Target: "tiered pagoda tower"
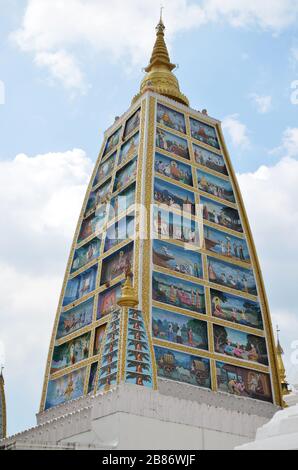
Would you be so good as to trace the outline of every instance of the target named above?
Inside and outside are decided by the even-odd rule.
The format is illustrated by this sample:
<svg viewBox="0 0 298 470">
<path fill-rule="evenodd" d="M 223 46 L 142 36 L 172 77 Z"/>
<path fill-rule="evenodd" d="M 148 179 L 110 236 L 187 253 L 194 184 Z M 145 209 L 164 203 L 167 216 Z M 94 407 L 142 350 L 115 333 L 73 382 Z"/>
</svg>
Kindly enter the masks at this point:
<svg viewBox="0 0 298 470">
<path fill-rule="evenodd" d="M 227 150 L 219 121 L 190 108 L 188 100 L 181 92 L 170 61 L 164 38 L 164 23 L 160 20 L 153 52 L 138 94 L 133 99 L 131 108 L 108 129 L 88 188 L 72 246 L 51 341 L 40 410 L 48 409 L 71 399 L 101 390 L 99 377 L 103 351 L 101 347 L 111 313 L 116 309 L 127 266 L 131 267 L 133 282 L 141 311 L 152 337 L 155 354 L 154 367 L 159 381 L 166 379 L 222 393 L 281 404 L 281 394 L 274 342 L 265 291 L 256 252 L 239 188 Z M 140 372 L 132 382 L 154 388 L 154 378 Z M 116 384 L 115 373 L 111 372 L 108 381 L 111 387 Z"/>
<path fill-rule="evenodd" d="M 253 438 L 256 428 L 270 419 L 282 402 L 277 359 L 268 305 L 260 268 L 241 194 L 224 139 L 220 122 L 207 114 L 190 108 L 188 100 L 181 92 L 164 40 L 164 24 L 160 19 L 152 55 L 138 94 L 133 98 L 131 107 L 107 131 L 88 187 L 72 245 L 50 344 L 38 422 L 48 440 L 60 441 L 71 434 L 73 442 L 81 441 L 82 430 L 77 428 L 76 414 L 83 413 L 84 442 L 89 441 L 95 418 L 102 423 L 95 433 L 107 438 L 111 429 L 116 430 L 112 442 L 120 442 L 118 447 L 163 448 L 229 448 Z M 69 414 L 68 432 L 55 421 L 55 427 L 49 424 L 53 418 L 63 420 Z M 84 410 L 93 408 L 88 420 Z M 113 419 L 116 411 L 120 413 L 116 425 Z"/>
</svg>

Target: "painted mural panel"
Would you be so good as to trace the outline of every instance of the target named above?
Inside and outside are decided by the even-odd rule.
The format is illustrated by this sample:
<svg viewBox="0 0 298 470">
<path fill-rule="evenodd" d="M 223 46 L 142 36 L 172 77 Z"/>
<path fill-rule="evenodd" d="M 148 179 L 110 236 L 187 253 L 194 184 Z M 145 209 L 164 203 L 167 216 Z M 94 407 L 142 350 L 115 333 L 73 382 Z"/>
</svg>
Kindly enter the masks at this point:
<svg viewBox="0 0 298 470">
<path fill-rule="evenodd" d="M 138 153 L 139 141 L 139 132 L 138 132 L 130 138 L 121 148 L 118 164 L 119 165 L 123 163 Z"/>
<path fill-rule="evenodd" d="M 226 262 L 217 260 L 213 258 L 208 258 L 208 271 L 209 281 L 215 283 L 234 289 L 253 295 L 257 295 L 257 289 L 255 280 L 254 275 L 252 270 L 236 266 Z"/>
<path fill-rule="evenodd" d="M 185 158 L 189 160 L 190 159 L 188 145 L 187 140 L 184 139 L 164 130 L 157 128 L 156 135 L 156 146 L 162 149 L 179 156 Z"/>
<path fill-rule="evenodd" d="M 179 314 L 154 307 L 152 309 L 152 334 L 154 338 L 156 338 L 178 344 L 199 349 L 208 350 L 208 342 L 207 323 L 189 316 Z"/>
<path fill-rule="evenodd" d="M 219 325 L 213 324 L 215 352 L 235 358 L 259 363 L 267 366 L 269 363 L 265 339 L 261 337 Z"/>
<path fill-rule="evenodd" d="M 72 366 L 83 360 L 88 358 L 89 354 L 90 336 L 90 332 L 83 335 L 68 342 L 54 348 L 51 367 L 51 374 L 52 374 L 62 369 L 67 367 Z"/>
<path fill-rule="evenodd" d="M 202 260 L 201 256 L 197 251 L 187 250 L 182 247 L 167 243 L 163 241 L 158 240 L 154 240 L 153 245 L 153 262 L 155 265 L 163 267 L 171 270 L 177 272 L 191 276 L 201 278 L 203 274 L 202 264 Z"/>
<path fill-rule="evenodd" d="M 238 237 L 236 237 L 221 231 L 204 225 L 204 241 L 206 250 L 210 251 L 214 253 L 219 254 L 228 258 L 235 260 L 250 263 L 250 257 L 246 240 Z"/>
<path fill-rule="evenodd" d="M 73 264 L 72 262 L 71 272 L 73 272 L 81 268 L 92 261 L 99 257 L 100 253 L 101 239 L 96 237 L 85 245 L 75 251 L 74 255 Z"/>
<path fill-rule="evenodd" d="M 204 288 L 197 284 L 167 275 L 161 273 L 153 272 L 152 281 L 153 300 L 155 300 L 163 303 L 195 312 L 205 314 L 205 297 Z"/>
<path fill-rule="evenodd" d="M 97 363 L 93 363 L 91 366 L 89 378 L 88 385 L 88 394 L 94 391 L 96 380 L 96 376 L 98 367 L 98 363 L 96 362 Z"/>
<path fill-rule="evenodd" d="M 163 124 L 163 125 L 180 132 L 185 134 L 186 130 L 185 119 L 183 114 L 172 109 L 162 104 L 158 103 L 157 104 L 157 122 Z"/>
<path fill-rule="evenodd" d="M 121 284 L 117 284 L 117 285 L 110 288 L 106 290 L 99 294 L 98 301 L 97 320 L 111 313 L 115 310 L 117 306 L 117 302 L 121 296 Z"/>
<path fill-rule="evenodd" d="M 215 128 L 202 122 L 192 118 L 190 118 L 190 123 L 191 133 L 192 137 L 199 141 L 209 145 L 217 149 L 220 149 L 220 147 Z"/>
<path fill-rule="evenodd" d="M 139 127 L 140 123 L 140 117 L 141 109 L 139 108 L 127 121 L 125 126 L 124 137 L 125 138 L 135 130 Z"/>
<path fill-rule="evenodd" d="M 123 212 L 129 210 L 135 203 L 135 183 L 124 190 L 116 196 L 111 199 L 110 209 L 109 214 L 109 220 L 113 219 Z"/>
<path fill-rule="evenodd" d="M 194 245 L 199 244 L 200 240 L 199 231 L 197 222 L 185 217 L 161 209 L 155 206 L 153 212 L 153 234 L 155 238 L 159 238 L 165 240 L 173 239 Z"/>
<path fill-rule="evenodd" d="M 182 211 L 186 213 L 195 214 L 195 202 L 194 193 L 191 192 L 185 189 L 162 180 L 155 178 L 154 183 L 154 199 L 156 203 L 165 205 L 172 209 L 177 209 Z"/>
<path fill-rule="evenodd" d="M 216 362 L 218 390 L 224 392 L 239 396 L 247 397 L 264 401 L 273 402 L 270 379 L 270 375 L 252 370 L 235 366 L 221 362 Z"/>
<path fill-rule="evenodd" d="M 235 209 L 225 205 L 206 198 L 204 197 L 200 197 L 200 201 L 203 206 L 203 216 L 204 220 L 214 223 L 226 228 L 239 232 L 243 232 L 243 230 L 238 211 Z"/>
<path fill-rule="evenodd" d="M 197 169 L 198 187 L 200 190 L 213 195 L 217 197 L 228 201 L 232 203 L 236 203 L 233 190 L 232 186 L 230 182 L 222 179 L 211 174 Z"/>
<path fill-rule="evenodd" d="M 59 320 L 58 328 L 57 333 L 57 339 L 58 339 L 74 332 L 88 325 L 92 322 L 93 311 L 94 297 L 85 302 L 65 312 L 61 312 Z"/>
<path fill-rule="evenodd" d="M 96 328 L 95 332 L 94 345 L 93 351 L 93 355 L 98 355 L 100 352 L 100 350 L 103 339 L 105 333 L 106 325 L 102 325 L 97 328 Z"/>
<path fill-rule="evenodd" d="M 96 278 L 97 272 L 97 266 L 94 266 L 80 274 L 69 280 L 66 287 L 65 294 L 63 301 L 63 307 L 75 301 L 88 294 L 95 289 Z"/>
<path fill-rule="evenodd" d="M 112 155 L 99 165 L 93 184 L 93 186 L 95 186 L 100 182 L 108 177 L 111 173 L 115 165 L 117 152 L 114 152 Z"/>
<path fill-rule="evenodd" d="M 108 138 L 106 146 L 104 152 L 103 156 L 104 156 L 113 150 L 118 145 L 120 138 L 121 128 L 120 128 Z"/>
<path fill-rule="evenodd" d="M 127 186 L 127 185 L 135 180 L 137 172 L 137 159 L 135 158 L 126 165 L 120 170 L 116 173 L 115 181 L 113 190 L 116 191 L 120 190 Z"/>
<path fill-rule="evenodd" d="M 55 380 L 50 380 L 48 386 L 45 408 L 46 409 L 62 404 L 70 400 L 78 398 L 83 395 L 84 391 L 84 385 L 86 370 L 86 368 L 84 367 L 60 378 Z"/>
<path fill-rule="evenodd" d="M 210 363 L 208 359 L 169 349 L 156 346 L 154 347 L 157 366 L 157 373 L 159 377 L 169 379 L 176 381 L 207 388 L 211 388 L 210 367 Z"/>
<path fill-rule="evenodd" d="M 223 156 L 210 151 L 199 146 L 195 144 L 193 144 L 194 157 L 196 162 L 197 163 L 205 167 L 225 175 L 228 175 L 228 173 Z"/>
<path fill-rule="evenodd" d="M 125 273 L 126 268 L 133 265 L 133 259 L 134 247 L 132 242 L 131 244 L 127 245 L 120 250 L 104 259 L 102 263 L 101 285 L 108 283 L 117 277 Z"/>
<path fill-rule="evenodd" d="M 134 237 L 135 223 L 133 215 L 128 215 L 124 217 L 119 221 L 118 221 L 107 229 L 105 242 L 104 249 L 105 252 L 113 248 L 122 242 L 126 240 L 132 240 Z"/>
<path fill-rule="evenodd" d="M 263 325 L 261 309 L 259 302 L 256 302 L 227 293 L 212 289 L 210 292 L 211 296 L 212 314 L 215 317 L 228 321 L 258 329 L 263 329 Z"/>
<path fill-rule="evenodd" d="M 111 188 L 111 180 L 109 180 L 97 189 L 91 192 L 88 200 L 85 212 L 85 214 L 94 209 L 98 209 L 101 204 L 106 204 L 108 201 L 110 196 Z"/>
<path fill-rule="evenodd" d="M 155 153 L 155 172 L 161 175 L 165 176 L 174 180 L 178 182 L 183 183 L 190 186 L 193 186 L 193 181 L 191 168 L 190 166 L 179 161 L 171 158 L 160 153 Z"/>
<path fill-rule="evenodd" d="M 133 309 L 129 309 L 128 314 L 128 323 L 126 357 L 126 362 L 125 366 L 126 370 L 125 377 L 125 382 L 152 388 L 153 384 L 152 375 L 152 366 L 149 348 L 148 347 L 148 339 L 142 315 L 140 311 Z"/>
<path fill-rule="evenodd" d="M 104 204 L 97 208 L 96 212 L 95 212 L 83 220 L 78 238 L 78 243 L 80 243 L 84 240 L 92 235 L 98 234 L 102 229 L 106 221 L 107 215 L 107 206 Z"/>
</svg>

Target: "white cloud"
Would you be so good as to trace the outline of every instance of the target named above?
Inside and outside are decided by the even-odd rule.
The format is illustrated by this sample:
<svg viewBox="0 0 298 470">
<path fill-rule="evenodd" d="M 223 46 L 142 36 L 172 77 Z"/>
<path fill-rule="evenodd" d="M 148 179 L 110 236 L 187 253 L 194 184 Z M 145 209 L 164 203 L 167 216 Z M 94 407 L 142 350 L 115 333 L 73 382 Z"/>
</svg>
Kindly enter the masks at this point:
<svg viewBox="0 0 298 470">
<path fill-rule="evenodd" d="M 289 156 L 297 157 L 298 155 L 298 128 L 289 128 L 284 132 L 283 137 L 283 146 Z"/>
<path fill-rule="evenodd" d="M 73 57 L 79 54 L 83 61 L 85 47 L 89 54 L 90 50 L 106 55 L 97 60 L 124 60 L 127 66 L 145 66 L 154 40 L 154 26 L 157 20 L 161 0 L 110 0 L 28 0 L 21 26 L 11 36 L 20 49 L 34 54 L 36 62 L 48 66 L 50 73 L 68 86 L 70 79 L 67 70 L 74 70 L 76 78 L 71 84 L 72 88 L 77 85 L 79 90 L 86 90 L 86 84 L 81 82 L 83 74 L 78 70 L 78 61 Z M 275 32 L 294 23 L 297 17 L 298 7 L 298 0 L 273 0 L 267 2 L 256 0 L 203 0 L 199 4 L 193 0 L 164 0 L 167 31 L 167 38 L 169 45 L 175 33 L 197 27 L 210 22 L 226 22 L 234 27 L 257 27 Z M 67 59 L 60 56 L 67 53 Z"/>
<path fill-rule="evenodd" d="M 35 57 L 35 63 L 39 66 L 48 68 L 53 78 L 59 81 L 61 81 L 65 88 L 71 90 L 75 90 L 79 91 L 83 94 L 85 94 L 88 88 L 85 82 L 85 78 L 82 73 L 79 66 L 76 61 L 76 59 L 65 51 L 59 51 L 54 53 L 48 52 L 38 52 Z"/>
<path fill-rule="evenodd" d="M 278 31 L 290 25 L 295 24 L 298 13 L 298 0 L 272 0 L 268 1 L 252 0 L 206 0 L 204 3 L 208 16 L 219 21 L 228 21 L 233 27 L 257 27 L 268 30 Z"/>
<path fill-rule="evenodd" d="M 239 114 L 234 114 L 225 117 L 222 122 L 222 126 L 223 130 L 227 132 L 232 142 L 235 147 L 241 147 L 243 148 L 248 147 L 250 143 L 248 135 L 248 131 L 246 125 L 242 123 L 239 119 Z"/>
<path fill-rule="evenodd" d="M 251 93 L 249 96 L 255 106 L 256 106 L 257 110 L 260 114 L 264 114 L 268 113 L 271 109 L 272 105 L 272 98 L 270 95 L 264 96 L 266 95 L 259 95 L 256 93 Z"/>
<path fill-rule="evenodd" d="M 48 347 L 66 263 L 74 230 L 93 165 L 82 150 L 75 149 L 64 153 L 52 153 L 30 157 L 20 153 L 13 161 L 0 162 L 0 209 L 2 224 L 0 234 L 1 251 L 0 256 L 0 300 L 1 322 L 0 341 L 5 349 L 5 374 L 7 393 L 9 422 L 18 422 L 20 427 L 34 423 L 34 413 L 38 408 Z M 19 409 L 25 401 L 28 406 Z"/>
<path fill-rule="evenodd" d="M 298 155 L 298 128 L 288 128 L 283 132 L 282 141 L 282 145 L 279 146 L 274 148 L 269 151 L 269 155 L 285 155 L 293 157 L 297 157 Z"/>
<path fill-rule="evenodd" d="M 274 325 L 278 324 L 281 329 L 281 337 L 285 353 L 285 362 L 288 368 L 289 379 L 292 380 L 297 373 L 297 365 L 295 366 L 290 362 L 292 340 L 298 340 L 298 319 L 296 294 L 298 279 L 297 271 L 298 259 L 297 241 L 298 237 L 298 210 L 297 206 L 298 194 L 298 160 L 292 157 L 298 154 L 298 141 L 291 137 L 296 136 L 297 129 L 289 129 L 284 133 L 284 157 L 274 166 L 262 166 L 253 173 L 246 173 L 238 175 L 239 181 L 257 249 L 264 277 L 270 304 L 272 317 Z M 285 136 L 289 136 L 290 146 Z"/>
</svg>

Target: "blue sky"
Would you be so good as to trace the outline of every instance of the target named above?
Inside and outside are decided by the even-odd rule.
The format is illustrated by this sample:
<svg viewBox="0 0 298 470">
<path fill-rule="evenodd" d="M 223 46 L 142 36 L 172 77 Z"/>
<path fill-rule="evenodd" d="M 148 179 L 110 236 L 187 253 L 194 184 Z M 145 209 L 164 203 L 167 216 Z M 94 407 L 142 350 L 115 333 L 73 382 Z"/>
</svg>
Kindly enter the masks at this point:
<svg viewBox="0 0 298 470">
<path fill-rule="evenodd" d="M 128 108 L 143 76 L 142 67 L 147 65 L 153 45 L 160 4 L 159 0 L 82 0 L 0 0 L 0 80 L 5 89 L 5 100 L 0 98 L 0 193 L 0 212 L 6 228 L 0 235 L 0 353 L 4 357 L 8 405 L 9 433 L 15 433 L 35 423 L 34 414 L 38 409 L 47 350 L 66 261 L 85 189 L 102 141 L 103 131 Z M 195 109 L 207 108 L 210 115 L 221 120 L 234 167 L 237 173 L 252 227 L 265 280 L 274 323 L 279 323 L 290 378 L 298 375 L 290 344 L 298 338 L 298 314 L 296 310 L 298 214 L 297 206 L 298 154 L 298 105 L 291 100 L 291 84 L 298 79 L 298 0 L 164 0 L 167 41 L 172 61 L 180 65 L 176 72 L 181 88 Z"/>
</svg>

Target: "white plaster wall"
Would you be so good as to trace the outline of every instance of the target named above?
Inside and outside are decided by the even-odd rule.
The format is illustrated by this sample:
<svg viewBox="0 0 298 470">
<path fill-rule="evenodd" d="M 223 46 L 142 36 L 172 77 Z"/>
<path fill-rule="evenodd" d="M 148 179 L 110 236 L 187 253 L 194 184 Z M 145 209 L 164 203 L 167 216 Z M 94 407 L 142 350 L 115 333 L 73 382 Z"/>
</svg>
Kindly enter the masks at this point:
<svg viewBox="0 0 298 470">
<path fill-rule="evenodd" d="M 5 444 L 16 442 L 55 444 L 65 445 L 69 443 L 108 449 L 230 449 L 252 441 L 258 428 L 268 422 L 277 409 L 272 405 L 244 399 L 236 400 L 232 397 L 200 389 L 196 387 L 186 387 L 178 384 L 163 382 L 162 393 L 133 385 L 124 384 L 106 394 L 100 394 L 94 397 L 85 397 L 55 408 L 41 414 L 38 418 L 39 426 L 5 440 Z M 180 397 L 180 385 L 184 391 Z"/>
</svg>

